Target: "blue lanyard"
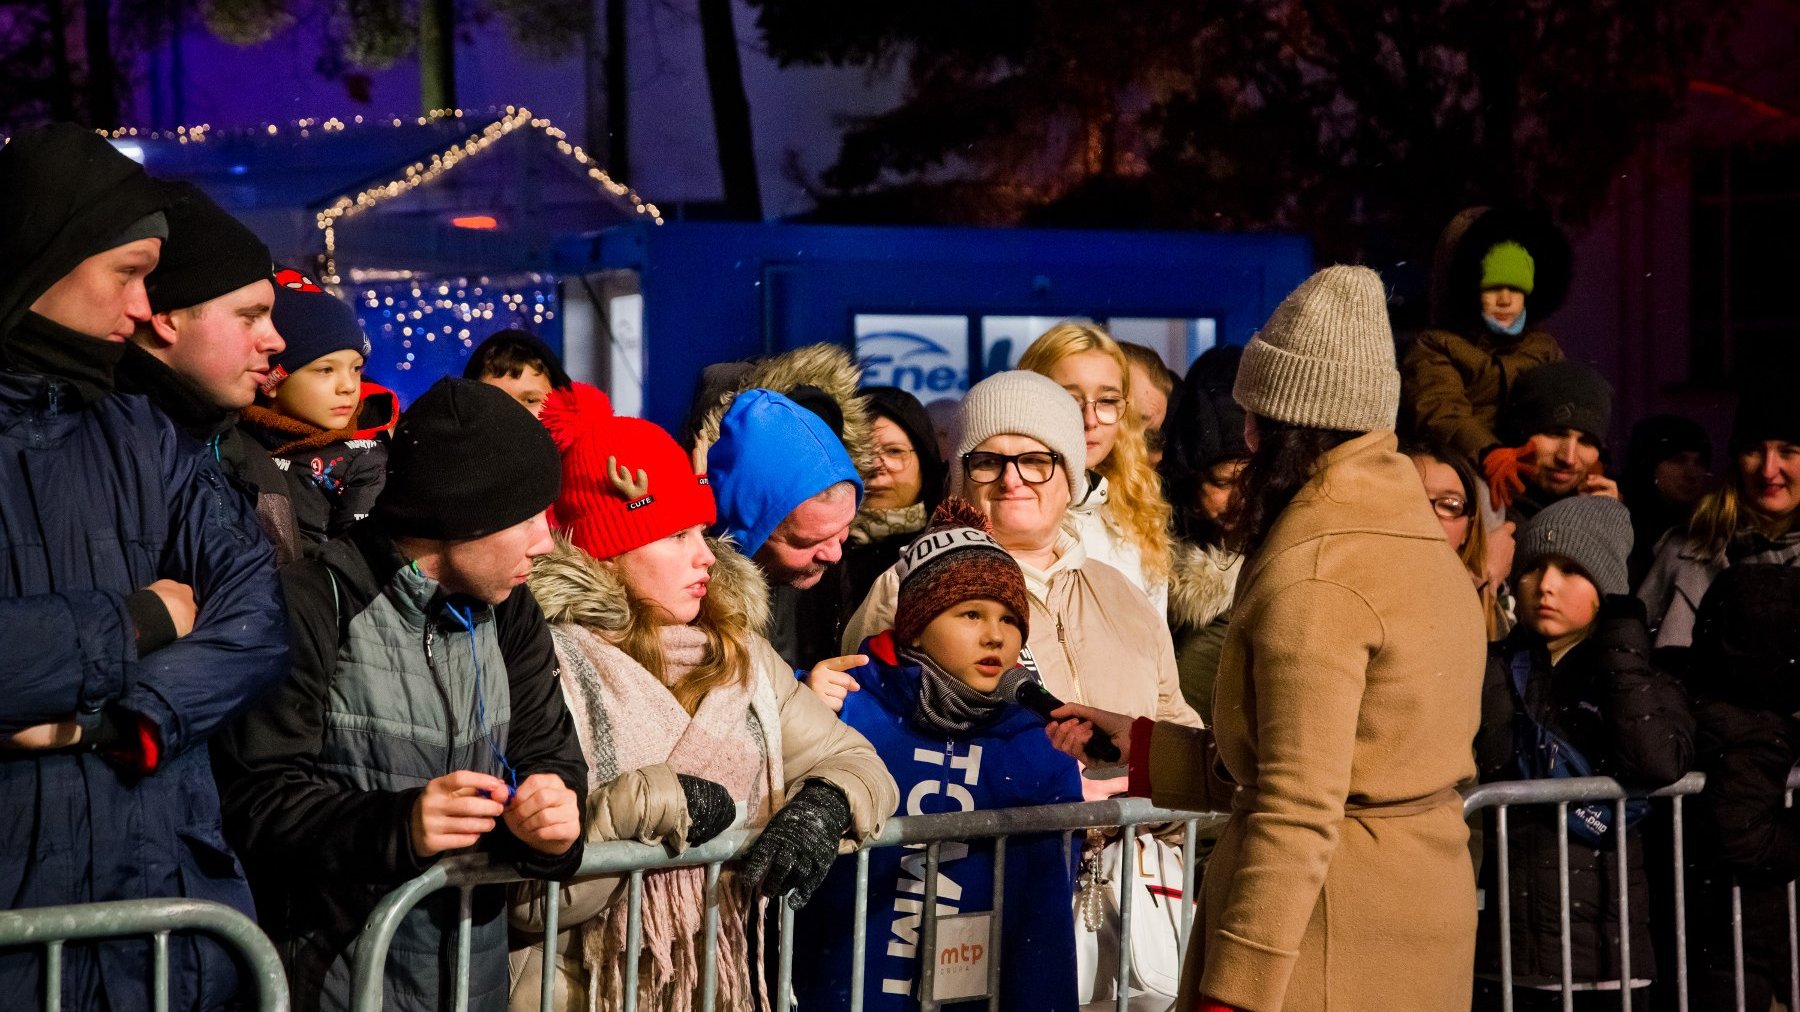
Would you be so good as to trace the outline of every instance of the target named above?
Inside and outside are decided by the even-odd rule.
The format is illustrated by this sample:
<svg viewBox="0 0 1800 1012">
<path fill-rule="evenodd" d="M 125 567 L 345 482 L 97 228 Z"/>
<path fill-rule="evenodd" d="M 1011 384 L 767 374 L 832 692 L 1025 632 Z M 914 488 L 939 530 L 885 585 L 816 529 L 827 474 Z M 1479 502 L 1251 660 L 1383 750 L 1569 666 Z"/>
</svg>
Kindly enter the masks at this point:
<svg viewBox="0 0 1800 1012">
<path fill-rule="evenodd" d="M 496 742 L 494 733 L 487 722 L 483 689 L 483 669 L 476 646 L 475 632 L 471 607 L 460 610 L 452 604 L 445 602 L 445 608 L 469 634 L 469 646 L 475 674 L 475 685 L 474 689 L 477 730 L 482 735 L 494 757 L 504 771 L 514 794 L 518 788 L 518 774 Z"/>
</svg>

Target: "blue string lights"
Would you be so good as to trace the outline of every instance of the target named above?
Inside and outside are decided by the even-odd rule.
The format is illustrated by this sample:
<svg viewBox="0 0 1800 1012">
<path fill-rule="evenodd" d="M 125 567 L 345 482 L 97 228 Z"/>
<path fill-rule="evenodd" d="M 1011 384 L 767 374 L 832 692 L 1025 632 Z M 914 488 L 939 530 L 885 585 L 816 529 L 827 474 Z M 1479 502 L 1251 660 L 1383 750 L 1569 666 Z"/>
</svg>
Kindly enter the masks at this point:
<svg viewBox="0 0 1800 1012">
<path fill-rule="evenodd" d="M 373 349 L 365 370 L 372 380 L 394 389 L 407 404 L 442 375 L 461 375 L 473 349 L 494 332 L 515 327 L 535 334 L 560 353 L 562 342 L 562 315 L 555 276 L 534 273 L 499 277 L 419 277 L 403 280 L 344 285 L 344 293 L 350 297 Z"/>
</svg>

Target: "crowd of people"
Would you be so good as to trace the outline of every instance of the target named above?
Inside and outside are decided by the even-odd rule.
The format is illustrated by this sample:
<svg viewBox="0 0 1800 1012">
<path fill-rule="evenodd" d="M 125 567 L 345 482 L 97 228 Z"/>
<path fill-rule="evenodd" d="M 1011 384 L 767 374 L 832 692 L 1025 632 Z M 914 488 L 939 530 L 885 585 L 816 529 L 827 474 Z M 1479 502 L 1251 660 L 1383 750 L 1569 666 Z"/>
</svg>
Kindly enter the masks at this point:
<svg viewBox="0 0 1800 1012">
<path fill-rule="evenodd" d="M 156 180 L 91 132 L 63 124 L 18 135 L 1 152 L 0 363 L 0 777 L 19 801 L 0 838 L 0 898 L 12 909 L 159 897 L 215 899 L 252 916 L 279 949 L 298 1009 L 348 1007 L 354 940 L 381 897 L 450 854 L 487 853 L 529 881 L 434 894 L 403 918 L 383 978 L 384 1008 L 445 1008 L 462 960 L 471 1008 L 535 1008 L 546 973 L 558 1008 L 698 1008 L 713 913 L 719 1008 L 786 1008 L 765 971 L 771 903 L 797 907 L 793 995 L 803 1008 L 845 1008 L 858 978 L 866 1009 L 917 1008 L 925 859 L 911 848 L 874 851 L 863 880 L 848 854 L 894 817 L 1145 795 L 1164 807 L 1231 813 L 1209 855 L 1175 1007 L 1211 1011 L 1500 1008 L 1499 904 L 1509 903 L 1515 1008 L 1561 1005 L 1559 841 L 1567 840 L 1573 978 L 1582 1008 L 1654 996 L 1675 953 L 1651 919 L 1670 883 L 1645 871 L 1670 826 L 1646 801 L 1514 814 L 1505 897 L 1490 829 L 1464 821 L 1459 792 L 1480 781 L 1600 775 L 1645 792 L 1705 770 L 1687 849 L 1694 1008 L 1735 1008 L 1730 885 L 1742 882 L 1747 1008 L 1764 1009 L 1788 984 L 1781 901 L 1800 868 L 1800 828 L 1782 798 L 1799 753 L 1800 406 L 1775 383 L 1745 387 L 1715 483 L 1707 431 L 1674 415 L 1636 423 L 1615 482 L 1611 388 L 1545 328 L 1570 285 L 1569 245 L 1547 218 L 1516 210 L 1475 208 L 1451 221 L 1436 253 L 1431 328 L 1395 338 L 1380 277 L 1364 267 L 1326 267 L 1289 295 L 1246 347 L 1208 350 L 1178 376 L 1158 354 L 1085 322 L 1060 323 L 946 409 L 861 380 L 852 355 L 832 344 L 707 369 L 679 438 L 571 378 L 542 340 L 503 330 L 410 405 L 361 375 L 371 349 L 352 311 L 192 186 Z M 1003 889 L 1001 1007 L 1071 1011 L 1109 986 L 1092 967 L 1121 860 L 1160 864 L 1181 827 L 1150 826 L 1133 842 L 1095 831 L 1070 852 L 1056 834 L 958 844 L 940 852 L 937 914 L 978 913 Z M 70 944 L 54 978 L 36 948 L 0 950 L 0 1003 L 101 1010 L 149 1006 L 149 942 Z M 636 839 L 680 853 L 737 826 L 759 832 L 711 893 L 704 868 L 662 868 L 642 879 L 642 956 L 630 959 L 621 876 L 575 877 L 587 844 Z M 168 952 L 171 1009 L 235 1009 L 249 991 L 242 966 L 206 935 L 178 931 Z M 1015 701 L 1028 683 L 1064 702 L 1048 722 Z M 868 964 L 854 976 L 850 924 L 866 917 Z M 473 925 L 462 956 L 453 933 L 464 902 Z"/>
</svg>

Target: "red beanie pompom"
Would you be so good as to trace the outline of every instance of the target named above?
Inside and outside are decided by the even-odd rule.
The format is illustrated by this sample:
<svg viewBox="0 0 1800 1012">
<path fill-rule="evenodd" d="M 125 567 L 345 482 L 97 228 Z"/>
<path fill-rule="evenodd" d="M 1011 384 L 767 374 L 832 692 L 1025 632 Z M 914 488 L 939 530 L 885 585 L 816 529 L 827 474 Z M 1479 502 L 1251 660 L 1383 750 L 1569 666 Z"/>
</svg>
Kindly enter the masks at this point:
<svg viewBox="0 0 1800 1012">
<path fill-rule="evenodd" d="M 539 422 L 544 425 L 558 449 L 566 453 L 585 427 L 601 425 L 601 420 L 613 416 L 609 396 L 592 385 L 576 382 L 568 388 L 551 390 L 539 415 Z"/>
</svg>

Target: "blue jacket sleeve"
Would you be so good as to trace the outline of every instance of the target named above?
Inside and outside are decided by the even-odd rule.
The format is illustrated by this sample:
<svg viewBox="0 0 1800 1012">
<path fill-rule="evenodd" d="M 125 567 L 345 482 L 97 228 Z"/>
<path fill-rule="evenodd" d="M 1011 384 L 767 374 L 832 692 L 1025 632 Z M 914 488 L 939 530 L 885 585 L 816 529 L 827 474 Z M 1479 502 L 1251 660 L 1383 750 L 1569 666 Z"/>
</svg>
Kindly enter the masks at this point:
<svg viewBox="0 0 1800 1012">
<path fill-rule="evenodd" d="M 271 548 L 245 498 L 229 484 L 208 457 L 178 450 L 170 428 L 158 446 L 166 465 L 171 530 L 158 575 L 192 585 L 200 608 L 193 631 L 141 660 L 120 705 L 147 718 L 157 728 L 163 756 L 172 757 L 204 741 L 222 725 L 248 709 L 281 681 L 287 670 L 289 647 L 287 615 Z"/>
<path fill-rule="evenodd" d="M 39 724 L 67 720 L 74 713 L 97 710 L 119 698 L 125 687 L 127 666 L 136 659 L 135 631 L 122 594 L 104 589 L 0 599 L 0 641 L 7 645 L 0 653 L 0 690 L 7 703 L 0 711 L 0 735 Z"/>
</svg>

